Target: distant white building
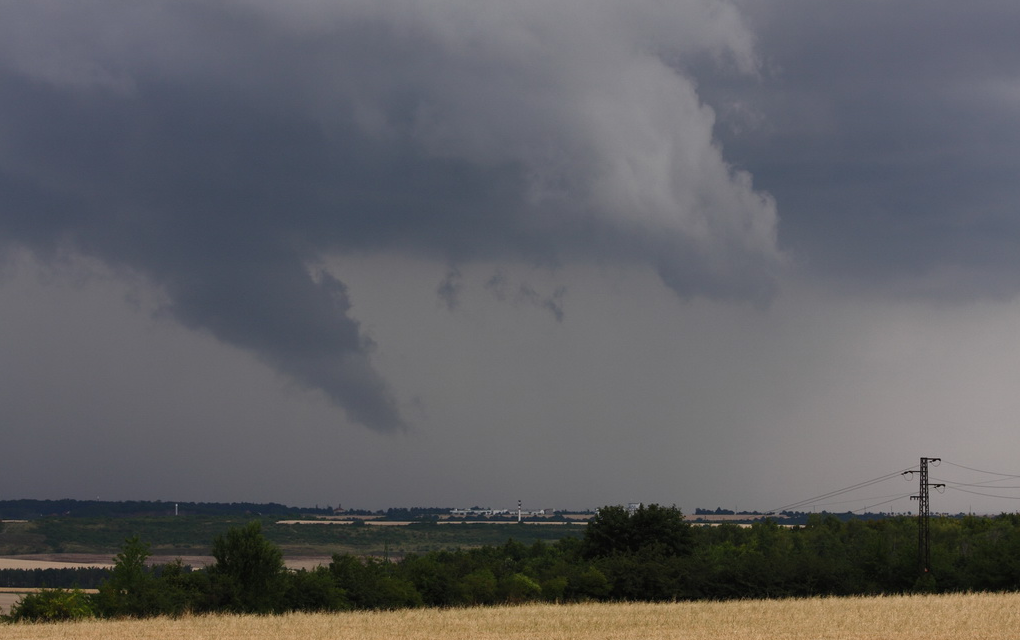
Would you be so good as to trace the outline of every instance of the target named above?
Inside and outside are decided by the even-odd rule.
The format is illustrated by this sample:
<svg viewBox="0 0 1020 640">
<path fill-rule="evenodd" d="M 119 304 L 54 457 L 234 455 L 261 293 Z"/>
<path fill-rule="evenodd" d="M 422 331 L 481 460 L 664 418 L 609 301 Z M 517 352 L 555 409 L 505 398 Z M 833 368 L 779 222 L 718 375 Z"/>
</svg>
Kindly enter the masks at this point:
<svg viewBox="0 0 1020 640">
<path fill-rule="evenodd" d="M 455 516 L 482 516 L 515 515 L 519 512 L 517 510 L 503 509 L 474 508 L 470 509 L 461 509 L 457 508 L 450 510 L 450 515 Z M 539 510 L 525 511 L 520 511 L 521 516 L 544 516 L 550 511 L 544 508 Z"/>
</svg>

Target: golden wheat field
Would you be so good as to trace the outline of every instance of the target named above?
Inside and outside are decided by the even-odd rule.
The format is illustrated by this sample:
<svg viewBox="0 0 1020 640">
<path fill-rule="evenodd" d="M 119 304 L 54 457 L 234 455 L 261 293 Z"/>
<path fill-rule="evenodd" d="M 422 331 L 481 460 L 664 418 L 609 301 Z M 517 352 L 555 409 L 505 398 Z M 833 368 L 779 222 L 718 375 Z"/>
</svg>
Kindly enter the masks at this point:
<svg viewBox="0 0 1020 640">
<path fill-rule="evenodd" d="M 576 639 L 639 640 L 685 639 L 690 640 L 755 639 L 840 640 L 1012 640 L 1020 636 L 1020 594 L 972 594 L 968 595 L 680 603 L 668 604 L 606 604 L 546 605 L 438 610 L 422 609 L 391 612 L 365 612 L 334 614 L 296 614 L 280 616 L 199 616 L 182 618 L 0 626 L 0 636 L 8 640 L 53 638 L 91 640 L 137 640 L 163 638 L 268 640 L 293 639 L 422 640 L 440 638 L 446 640 L 492 640 L 496 639 L 547 640 Z"/>
</svg>

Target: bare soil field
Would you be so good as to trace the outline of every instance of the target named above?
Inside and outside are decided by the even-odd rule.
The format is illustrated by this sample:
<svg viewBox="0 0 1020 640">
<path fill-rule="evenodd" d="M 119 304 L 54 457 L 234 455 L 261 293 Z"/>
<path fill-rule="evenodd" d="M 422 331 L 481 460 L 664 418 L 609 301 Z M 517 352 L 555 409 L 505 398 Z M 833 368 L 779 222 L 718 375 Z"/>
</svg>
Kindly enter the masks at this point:
<svg viewBox="0 0 1020 640">
<path fill-rule="evenodd" d="M 0 591 L 0 614 L 4 614 L 8 613 L 13 605 L 21 598 L 22 594 L 21 592 L 11 591 Z"/>
<path fill-rule="evenodd" d="M 581 638 L 596 640 L 728 640 L 734 638 L 751 640 L 1013 640 L 1020 624 L 1020 594 L 968 594 L 964 595 L 646 604 L 532 605 L 526 606 L 435 610 L 431 609 L 333 614 L 296 614 L 280 616 L 205 616 L 174 619 L 131 620 L 6 626 L 0 630 L 6 640 L 72 638 L 80 640 L 139 640 L 178 637 L 201 640 L 221 638 L 319 640 L 337 638 L 422 640 L 440 638 L 447 640 L 563 640 Z"/>
</svg>

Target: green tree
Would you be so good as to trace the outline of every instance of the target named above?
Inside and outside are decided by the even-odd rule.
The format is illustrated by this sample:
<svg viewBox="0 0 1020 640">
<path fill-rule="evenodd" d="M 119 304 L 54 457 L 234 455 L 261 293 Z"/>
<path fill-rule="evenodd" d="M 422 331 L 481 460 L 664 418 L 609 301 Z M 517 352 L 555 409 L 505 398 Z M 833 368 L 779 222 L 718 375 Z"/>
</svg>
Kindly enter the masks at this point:
<svg viewBox="0 0 1020 640">
<path fill-rule="evenodd" d="M 587 558 L 607 557 L 617 553 L 633 551 L 632 532 L 630 516 L 626 508 L 619 506 L 606 506 L 597 510 L 596 515 L 589 521 L 584 533 L 582 551 L 583 556 Z"/>
<path fill-rule="evenodd" d="M 335 583 L 355 608 L 364 609 L 392 609 L 423 606 L 423 600 L 411 580 L 396 574 L 396 564 L 369 558 L 362 560 L 348 554 L 334 554 L 329 567 L 329 571 Z"/>
<path fill-rule="evenodd" d="M 259 521 L 253 521 L 242 527 L 234 527 L 213 540 L 212 554 L 216 561 L 209 570 L 214 582 L 214 587 L 224 601 L 220 604 L 233 611 L 255 613 L 267 613 L 281 611 L 284 602 L 283 597 L 286 589 L 285 570 L 282 553 L 277 546 L 264 538 Z"/>
<path fill-rule="evenodd" d="M 191 571 L 179 557 L 172 562 L 152 568 L 157 575 L 156 586 L 158 593 L 158 614 L 177 616 L 187 613 L 198 613 L 208 611 L 209 575 L 204 571 Z"/>
<path fill-rule="evenodd" d="M 693 550 L 693 538 L 690 524 L 686 522 L 682 511 L 675 506 L 666 507 L 652 503 L 646 507 L 642 505 L 631 514 L 632 542 L 635 551 L 657 545 L 665 556 L 688 556 Z"/>
<path fill-rule="evenodd" d="M 610 592 L 610 584 L 605 575 L 595 567 L 589 567 L 569 577 L 567 587 L 564 596 L 574 600 L 600 600 L 608 596 Z"/>
<path fill-rule="evenodd" d="M 309 611 L 313 612 L 330 611 L 338 611 L 352 608 L 341 589 L 336 586 L 328 569 L 320 566 L 311 571 L 303 569 L 287 574 L 286 603 L 286 609 L 293 611 Z"/>
<path fill-rule="evenodd" d="M 465 604 L 476 605 L 483 605 L 494 604 L 497 596 L 497 579 L 491 570 L 485 568 L 474 571 L 463 577 L 461 584 Z"/>
<path fill-rule="evenodd" d="M 159 612 L 159 589 L 154 578 L 146 565 L 146 561 L 150 555 L 150 545 L 140 540 L 138 536 L 132 536 L 123 542 L 120 552 L 114 557 L 115 565 L 111 572 L 110 577 L 100 585 L 96 600 L 100 614 L 107 617 L 118 617 L 122 616 L 139 617 L 154 615 Z"/>
<path fill-rule="evenodd" d="M 627 600 L 666 600 L 689 596 L 690 587 L 687 583 L 687 563 L 683 560 L 694 551 L 694 539 L 691 528 L 678 508 L 652 504 L 629 511 L 621 507 L 603 507 L 588 524 L 582 544 L 583 557 L 593 560 L 596 567 L 609 582 L 611 598 Z"/>
<path fill-rule="evenodd" d="M 452 570 L 452 563 L 440 563 L 435 556 L 419 556 L 411 553 L 397 565 L 402 575 L 410 580 L 421 597 L 424 604 L 433 607 L 451 606 L 459 603 L 456 580 Z"/>
<path fill-rule="evenodd" d="M 606 557 L 616 554 L 634 553 L 654 547 L 664 556 L 688 555 L 693 549 L 693 537 L 690 524 L 686 522 L 680 509 L 675 506 L 668 507 L 653 504 L 646 506 L 642 505 L 632 512 L 620 506 L 604 506 L 588 524 L 583 538 L 583 555 L 588 558 Z"/>
</svg>

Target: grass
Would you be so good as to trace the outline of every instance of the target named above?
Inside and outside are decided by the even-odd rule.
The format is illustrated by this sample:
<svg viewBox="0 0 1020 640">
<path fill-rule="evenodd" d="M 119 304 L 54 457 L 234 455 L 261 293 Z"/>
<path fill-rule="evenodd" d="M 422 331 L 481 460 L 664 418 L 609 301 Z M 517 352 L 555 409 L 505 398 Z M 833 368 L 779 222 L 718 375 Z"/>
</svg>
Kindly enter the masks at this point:
<svg viewBox="0 0 1020 640">
<path fill-rule="evenodd" d="M 599 640 L 719 640 L 735 638 L 749 640 L 1012 640 L 1020 627 L 1020 594 L 970 594 L 962 595 L 645 604 L 532 605 L 526 606 L 436 610 L 431 609 L 333 614 L 296 614 L 270 617 L 214 615 L 171 619 L 132 620 L 4 626 L 0 633 L 6 640 L 59 638 L 80 640 L 109 639 L 139 640 L 175 637 L 203 640 L 241 638 L 246 640 L 295 639 L 421 640 L 439 638 L 446 640 L 562 640 L 580 638 Z"/>
</svg>

